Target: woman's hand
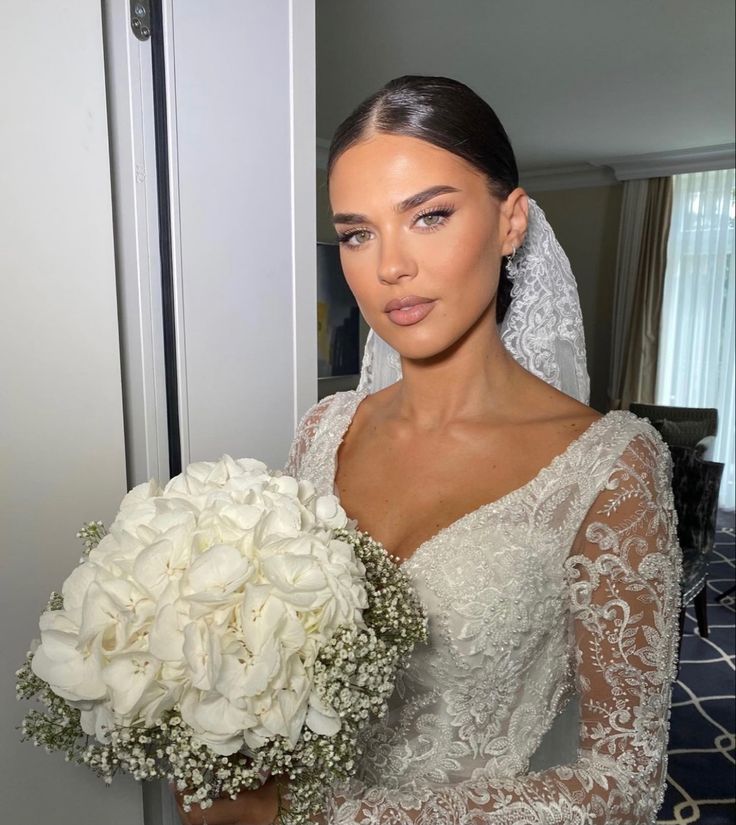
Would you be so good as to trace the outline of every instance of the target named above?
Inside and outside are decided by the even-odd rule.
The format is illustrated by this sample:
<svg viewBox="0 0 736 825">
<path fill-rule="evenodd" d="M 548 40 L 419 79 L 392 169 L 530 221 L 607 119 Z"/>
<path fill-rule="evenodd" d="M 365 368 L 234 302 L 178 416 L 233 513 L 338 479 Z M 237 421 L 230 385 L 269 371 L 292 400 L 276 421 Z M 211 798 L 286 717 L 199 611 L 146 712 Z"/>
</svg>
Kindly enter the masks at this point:
<svg viewBox="0 0 736 825">
<path fill-rule="evenodd" d="M 194 803 L 188 813 L 183 809 L 181 792 L 176 791 L 174 785 L 170 784 L 175 797 L 179 816 L 183 825 L 246 825 L 272 825 L 278 812 L 279 802 L 279 793 L 283 796 L 286 786 L 285 778 L 269 777 L 259 789 L 241 791 L 234 801 L 228 797 L 214 800 L 212 807 L 204 809 Z M 285 805 L 282 797 L 282 809 Z"/>
</svg>

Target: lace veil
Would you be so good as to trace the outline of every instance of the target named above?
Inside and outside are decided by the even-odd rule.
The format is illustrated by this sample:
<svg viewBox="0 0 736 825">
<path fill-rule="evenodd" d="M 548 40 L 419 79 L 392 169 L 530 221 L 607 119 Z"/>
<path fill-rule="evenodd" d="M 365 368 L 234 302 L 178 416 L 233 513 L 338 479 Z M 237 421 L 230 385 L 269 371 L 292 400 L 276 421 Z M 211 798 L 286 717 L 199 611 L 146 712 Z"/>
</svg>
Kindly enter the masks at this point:
<svg viewBox="0 0 736 825">
<path fill-rule="evenodd" d="M 589 403 L 589 378 L 586 366 L 585 340 L 577 286 L 568 260 L 542 210 L 534 200 L 529 198 L 529 221 L 525 241 L 507 266 L 512 283 L 511 302 L 499 331 L 504 345 L 525 369 L 585 404 Z M 399 353 L 371 330 L 366 342 L 358 391 L 376 392 L 402 378 Z"/>
</svg>

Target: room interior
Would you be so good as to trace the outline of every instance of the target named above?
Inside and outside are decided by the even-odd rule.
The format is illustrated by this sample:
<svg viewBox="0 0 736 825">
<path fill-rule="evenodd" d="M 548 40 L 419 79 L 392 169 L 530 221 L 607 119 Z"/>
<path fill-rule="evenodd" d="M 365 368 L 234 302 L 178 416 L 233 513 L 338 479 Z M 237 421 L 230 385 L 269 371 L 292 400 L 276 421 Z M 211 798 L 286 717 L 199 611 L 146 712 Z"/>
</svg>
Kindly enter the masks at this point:
<svg viewBox="0 0 736 825">
<path fill-rule="evenodd" d="M 164 480 L 189 462 L 222 454 L 255 455 L 281 467 L 298 418 L 319 396 L 351 385 L 352 377 L 318 379 L 316 241 L 332 243 L 324 173 L 325 152 L 333 129 L 358 101 L 391 77 L 404 73 L 443 73 L 468 82 L 496 108 L 516 148 L 524 186 L 546 212 L 576 272 L 586 326 L 592 406 L 604 412 L 610 404 L 617 264 L 627 187 L 640 179 L 734 166 L 734 7 L 723 0 L 698 5 L 683 0 L 492 3 L 481 0 L 441 3 L 436 0 L 235 0 L 217 5 L 186 0 L 152 0 L 167 26 L 145 41 L 132 32 L 129 0 L 40 1 L 9 7 L 4 18 L 0 71 L 7 83 L 0 178 L 0 243 L 4 320 L 0 327 L 3 451 L 0 503 L 3 523 L 0 623 L 6 631 L 1 692 L 13 697 L 13 668 L 22 660 L 46 599 L 79 560 L 76 530 L 89 517 L 110 521 L 127 489 L 153 477 Z M 734 761 L 732 701 L 733 667 L 733 540 L 733 515 L 720 510 L 707 578 L 708 638 L 700 635 L 694 605 L 684 615 L 682 684 L 675 696 L 676 772 L 666 822 L 728 822 L 732 792 L 722 790 Z M 107 789 L 93 776 L 18 741 L 19 706 L 10 699 L 0 706 L 0 792 L 14 821 L 78 823 L 81 798 L 88 823 L 175 825 L 168 789 L 145 793 L 125 777 Z M 688 784 L 693 773 L 712 784 L 705 789 Z"/>
<path fill-rule="evenodd" d="M 334 242 L 324 170 L 331 133 L 358 102 L 391 78 L 404 74 L 443 74 L 466 82 L 494 107 L 509 135 L 516 154 L 522 186 L 542 206 L 572 264 L 577 279 L 586 330 L 592 406 L 601 411 L 609 409 L 610 345 L 616 259 L 624 180 L 733 165 L 733 53 L 725 3 L 706 16 L 702 9 L 687 3 L 552 4 L 539 0 L 522 4 L 491 4 L 481 0 L 452 4 L 429 0 L 425 2 L 322 0 L 316 5 L 317 113 L 317 241 Z"/>
<path fill-rule="evenodd" d="M 733 168 L 733 46 L 724 5 L 711 18 L 693 5 L 532 3 L 514 4 L 415 2 L 394 3 L 383 0 L 366 5 L 352 0 L 327 0 L 317 5 L 317 237 L 325 245 L 334 243 L 325 168 L 330 134 L 359 101 L 391 78 L 405 74 L 443 74 L 464 81 L 491 104 L 506 127 L 517 155 L 521 184 L 545 212 L 571 262 L 579 287 L 591 384 L 591 406 L 605 413 L 616 403 L 613 348 L 617 282 L 627 224 L 627 183 L 700 171 Z M 684 604 L 680 618 L 682 667 L 673 712 L 671 767 L 660 822 L 726 822 L 735 810 L 728 794 L 728 777 L 733 758 L 733 720 L 728 695 L 729 669 L 717 670 L 725 662 L 733 663 L 733 515 L 732 502 L 723 489 L 724 450 L 716 461 L 713 450 L 719 410 L 654 406 L 655 397 L 632 397 L 624 407 L 651 419 L 683 419 L 697 429 L 698 449 L 670 440 L 680 540 L 685 555 Z M 357 375 L 319 378 L 320 396 L 357 386 Z M 704 764 L 717 780 L 702 783 Z M 359 347 L 368 332 L 362 319 Z"/>
</svg>

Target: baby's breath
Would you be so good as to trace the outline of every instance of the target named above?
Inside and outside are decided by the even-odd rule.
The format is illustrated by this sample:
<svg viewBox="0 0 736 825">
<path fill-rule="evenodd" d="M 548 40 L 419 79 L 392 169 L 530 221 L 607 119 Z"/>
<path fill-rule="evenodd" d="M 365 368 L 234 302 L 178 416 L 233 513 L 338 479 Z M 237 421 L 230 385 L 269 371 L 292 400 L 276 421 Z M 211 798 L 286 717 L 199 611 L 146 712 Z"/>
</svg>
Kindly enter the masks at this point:
<svg viewBox="0 0 736 825">
<path fill-rule="evenodd" d="M 77 532 L 76 537 L 82 541 L 84 550 L 80 559 L 80 563 L 84 561 L 92 550 L 98 545 L 107 532 L 102 521 L 91 521 L 85 523 L 81 529 Z"/>
<path fill-rule="evenodd" d="M 81 732 L 80 711 L 52 691 L 31 669 L 32 651 L 16 674 L 16 698 L 33 701 L 39 706 L 28 711 L 22 723 L 22 738 L 50 751 L 62 751 L 68 761 L 86 765 L 109 784 L 117 772 L 125 772 L 140 780 L 163 780 L 173 783 L 183 795 L 183 807 L 188 812 L 196 804 L 206 810 L 219 795 L 234 798 L 240 791 L 259 787 L 267 773 L 288 778 L 287 808 L 280 808 L 279 821 L 285 825 L 305 825 L 313 813 L 323 809 L 331 784 L 354 775 L 361 751 L 360 737 L 372 719 L 385 713 L 399 669 L 405 665 L 414 645 L 427 639 L 427 618 L 405 575 L 383 547 L 364 533 L 336 528 L 333 537 L 349 543 L 365 568 L 367 602 L 361 626 L 339 627 L 320 649 L 310 675 L 319 695 L 340 717 L 340 728 L 334 736 L 320 735 L 305 727 L 295 746 L 282 736 L 270 739 L 261 747 L 224 757 L 198 741 L 194 731 L 183 721 L 178 704 L 163 714 L 154 726 L 113 727 L 105 744 Z M 88 522 L 77 535 L 84 542 L 84 559 L 107 533 L 101 522 Z M 63 609 L 63 596 L 53 592 L 48 605 L 49 611 Z"/>
</svg>

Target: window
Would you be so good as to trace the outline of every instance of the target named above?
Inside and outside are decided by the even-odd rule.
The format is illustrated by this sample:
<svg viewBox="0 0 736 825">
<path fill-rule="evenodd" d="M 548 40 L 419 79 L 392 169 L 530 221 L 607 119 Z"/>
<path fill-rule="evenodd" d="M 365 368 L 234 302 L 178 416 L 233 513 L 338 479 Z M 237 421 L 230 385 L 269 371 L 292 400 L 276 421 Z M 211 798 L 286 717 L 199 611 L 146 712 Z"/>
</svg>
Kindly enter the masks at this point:
<svg viewBox="0 0 736 825">
<path fill-rule="evenodd" d="M 656 394 L 656 403 L 666 405 L 717 408 L 719 413 L 718 433 L 714 449 L 714 460 L 725 463 L 719 502 L 720 507 L 733 510 L 735 497 L 734 432 L 735 337 L 734 315 L 736 296 L 734 270 L 734 169 L 674 176 L 672 217 L 669 237 L 661 322 Z"/>
</svg>

